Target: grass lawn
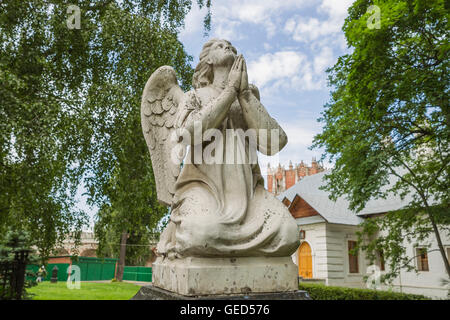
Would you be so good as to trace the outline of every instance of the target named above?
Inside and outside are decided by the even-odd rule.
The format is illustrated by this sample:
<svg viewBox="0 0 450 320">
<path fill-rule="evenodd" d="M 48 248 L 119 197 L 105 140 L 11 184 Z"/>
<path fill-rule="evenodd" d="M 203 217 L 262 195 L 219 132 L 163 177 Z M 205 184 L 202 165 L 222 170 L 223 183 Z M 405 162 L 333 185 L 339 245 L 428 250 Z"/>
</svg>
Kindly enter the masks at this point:
<svg viewBox="0 0 450 320">
<path fill-rule="evenodd" d="M 130 283 L 120 282 L 106 283 L 81 282 L 80 289 L 67 289 L 66 282 L 50 283 L 49 280 L 38 284 L 37 286 L 27 289 L 27 292 L 35 295 L 31 298 L 34 300 L 127 300 L 134 296 L 139 290 L 140 286 Z"/>
</svg>

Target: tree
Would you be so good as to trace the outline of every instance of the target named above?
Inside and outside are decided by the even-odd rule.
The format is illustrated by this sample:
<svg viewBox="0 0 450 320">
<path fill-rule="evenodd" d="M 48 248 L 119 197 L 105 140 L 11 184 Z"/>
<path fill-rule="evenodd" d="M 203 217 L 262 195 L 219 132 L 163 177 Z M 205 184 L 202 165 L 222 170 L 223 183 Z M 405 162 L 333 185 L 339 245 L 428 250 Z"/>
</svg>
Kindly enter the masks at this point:
<svg viewBox="0 0 450 320">
<path fill-rule="evenodd" d="M 139 114 L 140 98 L 144 84 L 152 72 L 158 67 L 165 64 L 174 65 L 183 88 L 188 88 L 192 71 L 190 64 L 191 59 L 177 38 L 177 33 L 193 1 L 147 0 L 122 1 L 102 0 L 67 1 L 61 0 L 35 0 L 21 1 L 5 0 L 0 4 L 0 113 L 7 121 L 0 122 L 0 234 L 7 225 L 23 226 L 32 233 L 32 239 L 43 257 L 48 256 L 57 243 L 62 241 L 70 232 L 78 239 L 81 229 L 87 224 L 87 215 L 76 208 L 74 197 L 80 183 L 84 181 L 88 189 L 89 203 L 104 206 L 114 206 L 114 211 L 133 220 L 136 212 L 158 216 L 163 207 L 157 207 L 151 171 L 151 164 L 140 127 Z M 69 25 L 75 11 L 67 11 L 72 4 L 79 8 L 80 27 Z M 205 26 L 209 26 L 211 15 L 205 16 Z M 199 1 L 200 5 L 210 6 L 210 1 Z"/>
<path fill-rule="evenodd" d="M 8 229 L 2 241 L 0 241 L 0 300 L 18 299 L 17 300 L 29 298 L 26 289 L 37 284 L 35 280 L 27 280 L 25 276 L 34 276 L 34 273 L 27 271 L 26 268 L 28 264 L 37 262 L 37 257 L 33 255 L 33 251 L 30 247 L 30 236 L 28 233 L 21 230 L 14 231 Z"/>
<path fill-rule="evenodd" d="M 58 13 L 58 7 L 50 5 L 43 1 L 1 1 L 0 6 L 0 85 L 0 113 L 3 120 L 0 124 L 0 234 L 4 237 L 6 226 L 12 226 L 14 230 L 24 227 L 30 234 L 42 257 L 48 256 L 56 242 L 62 240 L 69 231 L 79 230 L 86 222 L 86 215 L 74 208 L 74 196 L 81 177 L 80 163 L 76 160 L 80 147 L 79 138 L 82 133 L 79 129 L 77 115 L 70 111 L 71 98 L 75 101 L 77 91 L 81 88 L 82 75 L 72 66 L 77 63 L 78 50 L 71 55 L 67 47 L 63 45 L 64 39 L 75 39 L 62 28 L 63 14 L 49 14 L 50 7 Z M 77 45 L 81 41 L 74 41 Z M 81 62 L 80 69 L 84 69 Z"/>
<path fill-rule="evenodd" d="M 127 241 L 126 264 L 136 265 L 144 264 L 152 253 L 150 244 L 158 235 L 157 223 L 168 210 L 157 202 L 155 183 L 150 158 L 141 128 L 140 105 L 143 88 L 150 75 L 161 65 L 172 65 L 177 72 L 182 86 L 185 90 L 190 89 L 193 70 L 190 64 L 192 58 L 184 51 L 183 46 L 177 39 L 177 33 L 185 15 L 190 8 L 190 1 L 184 1 L 180 7 L 171 8 L 174 2 L 166 2 L 170 10 L 179 10 L 171 14 L 177 19 L 167 18 L 170 23 L 160 26 L 159 16 L 144 18 L 134 13 L 119 14 L 115 10 L 109 19 L 121 21 L 120 30 L 105 30 L 106 42 L 102 44 L 102 50 L 114 53 L 114 59 L 109 61 L 107 56 L 96 64 L 102 66 L 107 86 L 92 86 L 92 99 L 85 104 L 91 114 L 95 114 L 97 119 L 104 119 L 92 124 L 92 139 L 97 142 L 91 145 L 88 171 L 93 175 L 86 179 L 91 204 L 95 204 L 101 208 L 97 216 L 95 232 L 100 243 L 98 253 L 104 256 L 118 256 L 123 232 L 129 234 Z M 134 35 L 129 46 L 120 45 L 129 41 L 130 35 Z M 209 28 L 208 14 L 205 21 L 205 29 Z M 115 73 L 114 78 L 110 80 L 109 73 Z M 211 5 L 207 0 L 206 5 Z"/>
<path fill-rule="evenodd" d="M 351 53 L 341 56 L 333 67 L 328 70 L 330 84 L 333 88 L 331 100 L 326 106 L 319 121 L 324 124 L 322 133 L 315 136 L 313 147 L 323 147 L 327 156 L 336 163 L 334 170 L 325 176 L 329 184 L 324 188 L 331 192 L 334 199 L 345 194 L 349 198 L 351 210 L 360 211 L 370 198 L 382 198 L 394 193 L 412 198 L 410 204 L 402 210 L 386 214 L 382 217 L 365 220 L 359 239 L 359 246 L 365 251 L 372 262 L 381 250 L 391 269 L 385 279 L 393 279 L 401 268 L 413 269 L 412 260 L 407 257 L 403 241 L 419 242 L 432 236 L 436 237 L 443 263 L 450 276 L 450 267 L 442 243 L 441 234 L 449 234 L 450 216 L 449 208 L 450 190 L 449 168 L 450 153 L 449 62 L 448 24 L 449 10 L 444 0 L 382 0 L 378 1 L 358 0 L 351 6 L 343 28 Z M 372 5 L 380 7 L 381 17 L 379 28 L 368 28 L 373 12 L 367 9 Z M 395 183 L 388 184 L 391 176 L 396 179 Z"/>
<path fill-rule="evenodd" d="M 126 246 L 125 265 L 143 265 L 152 258 L 153 254 L 151 250 L 158 237 L 159 233 L 155 226 L 160 218 L 160 215 L 149 211 L 148 209 L 140 214 L 130 218 L 128 221 L 133 221 L 134 224 L 124 225 L 123 216 L 117 211 L 113 211 L 110 206 L 106 206 L 99 210 L 98 217 L 94 230 L 97 238 L 101 239 L 97 252 L 98 256 L 105 257 L 119 257 L 122 244 Z M 123 242 L 122 233 L 128 234 L 128 237 Z"/>
</svg>

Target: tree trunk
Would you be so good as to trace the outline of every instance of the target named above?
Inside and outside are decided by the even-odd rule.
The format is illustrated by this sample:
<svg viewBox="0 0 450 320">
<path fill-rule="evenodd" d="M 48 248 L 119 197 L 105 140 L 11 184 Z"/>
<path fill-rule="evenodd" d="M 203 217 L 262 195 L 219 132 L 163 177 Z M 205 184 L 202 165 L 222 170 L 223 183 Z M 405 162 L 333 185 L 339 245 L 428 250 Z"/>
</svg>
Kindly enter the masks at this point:
<svg viewBox="0 0 450 320">
<path fill-rule="evenodd" d="M 119 261 L 117 270 L 116 279 L 118 281 L 122 281 L 123 279 L 124 268 L 125 264 L 126 248 L 126 244 L 128 236 L 128 234 L 125 230 L 122 234 L 121 239 L 120 252 L 119 257 Z"/>
<path fill-rule="evenodd" d="M 430 219 L 436 238 L 438 244 L 439 250 L 443 259 L 444 264 L 448 275 L 450 279 L 450 266 L 449 261 L 446 255 L 444 247 L 441 240 L 440 234 L 432 214 L 427 205 L 427 213 Z"/>
</svg>

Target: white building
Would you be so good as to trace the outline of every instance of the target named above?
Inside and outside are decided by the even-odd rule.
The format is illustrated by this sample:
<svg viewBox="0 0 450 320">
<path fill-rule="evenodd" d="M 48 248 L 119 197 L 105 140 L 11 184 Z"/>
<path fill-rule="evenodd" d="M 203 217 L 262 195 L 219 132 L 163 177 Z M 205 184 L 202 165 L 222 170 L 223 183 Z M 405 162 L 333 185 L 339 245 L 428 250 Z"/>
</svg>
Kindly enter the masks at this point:
<svg viewBox="0 0 450 320">
<path fill-rule="evenodd" d="M 319 281 L 329 285 L 366 288 L 366 284 L 363 278 L 368 272 L 369 262 L 361 251 L 355 256 L 349 254 L 349 248 L 353 247 L 357 239 L 356 231 L 360 230 L 359 224 L 365 219 L 404 207 L 411 199 L 406 198 L 402 201 L 399 196 L 393 196 L 387 199 L 370 200 L 363 210 L 357 214 L 348 209 L 350 203 L 342 197 L 335 202 L 329 199 L 329 193 L 318 188 L 326 182 L 322 179 L 327 172 L 323 172 L 306 177 L 278 196 L 288 208 L 298 223 L 301 244 L 298 250 L 293 256 L 293 260 L 299 267 L 299 276 L 310 281 Z M 449 288 L 442 285 L 442 279 L 449 279 L 434 237 L 425 243 L 421 243 L 417 246 L 411 243 L 406 244 L 407 251 L 419 270 L 419 273 L 403 271 L 390 287 L 395 291 L 418 294 L 439 298 L 446 298 Z M 442 231 L 441 235 L 447 254 L 448 259 L 450 255 L 450 240 Z M 383 274 L 383 269 L 389 267 L 379 260 L 377 264 Z M 426 244 L 431 244 L 427 252 L 421 251 Z"/>
</svg>

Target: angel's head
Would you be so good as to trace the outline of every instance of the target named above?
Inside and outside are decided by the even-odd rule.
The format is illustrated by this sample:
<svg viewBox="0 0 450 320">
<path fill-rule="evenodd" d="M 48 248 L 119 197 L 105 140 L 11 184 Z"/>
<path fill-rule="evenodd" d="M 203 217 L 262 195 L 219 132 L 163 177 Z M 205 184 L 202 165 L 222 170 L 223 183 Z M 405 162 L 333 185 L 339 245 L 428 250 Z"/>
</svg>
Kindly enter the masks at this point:
<svg viewBox="0 0 450 320">
<path fill-rule="evenodd" d="M 212 39 L 204 44 L 200 57 L 199 62 L 195 69 L 193 77 L 193 85 L 195 89 L 207 86 L 213 82 L 214 77 L 213 66 L 227 66 L 231 67 L 237 55 L 237 50 L 233 47 L 229 41 L 221 39 Z"/>
</svg>

